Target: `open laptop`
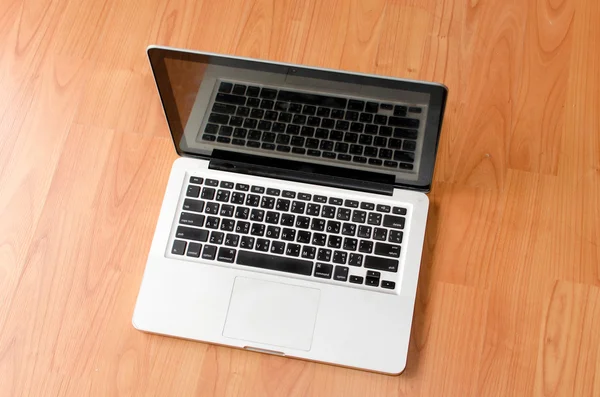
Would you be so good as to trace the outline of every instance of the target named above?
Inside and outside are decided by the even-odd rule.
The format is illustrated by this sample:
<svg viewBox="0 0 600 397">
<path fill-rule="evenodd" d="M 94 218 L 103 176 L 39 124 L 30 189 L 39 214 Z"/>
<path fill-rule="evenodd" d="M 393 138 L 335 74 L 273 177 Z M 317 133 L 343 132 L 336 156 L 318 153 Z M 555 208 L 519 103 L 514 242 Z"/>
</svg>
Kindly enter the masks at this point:
<svg viewBox="0 0 600 397">
<path fill-rule="evenodd" d="M 173 163 L 132 322 L 138 330 L 274 354 L 392 374 L 402 373 L 406 363 L 428 208 L 427 192 L 431 183 L 447 92 L 444 85 L 153 46 L 148 48 L 149 59 L 177 154 L 182 156 Z"/>
</svg>

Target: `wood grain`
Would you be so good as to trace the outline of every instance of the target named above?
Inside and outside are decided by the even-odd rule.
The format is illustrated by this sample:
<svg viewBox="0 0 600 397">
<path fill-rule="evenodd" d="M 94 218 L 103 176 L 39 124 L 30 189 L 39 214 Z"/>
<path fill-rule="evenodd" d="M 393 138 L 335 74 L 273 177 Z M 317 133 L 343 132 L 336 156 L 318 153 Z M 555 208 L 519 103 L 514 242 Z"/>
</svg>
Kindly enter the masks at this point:
<svg viewBox="0 0 600 397">
<path fill-rule="evenodd" d="M 6 0 L 0 4 L 0 350 L 0 396 L 127 396 L 131 395 L 266 396 L 600 396 L 600 88 L 600 3 L 596 0 L 375 0 L 371 1 L 229 0 L 220 1 Z M 175 156 L 143 50 L 150 44 L 163 44 L 334 68 L 443 82 L 451 89 L 437 163 L 407 369 L 400 377 L 387 376 L 145 334 L 132 329 L 131 317 L 168 174 Z"/>
</svg>

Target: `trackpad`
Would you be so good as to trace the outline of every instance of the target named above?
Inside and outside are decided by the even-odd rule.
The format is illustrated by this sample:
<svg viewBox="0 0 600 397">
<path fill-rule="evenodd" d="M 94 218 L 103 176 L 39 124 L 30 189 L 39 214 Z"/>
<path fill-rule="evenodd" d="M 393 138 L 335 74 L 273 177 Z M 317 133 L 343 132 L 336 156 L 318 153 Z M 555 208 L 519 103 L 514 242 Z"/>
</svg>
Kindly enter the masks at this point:
<svg viewBox="0 0 600 397">
<path fill-rule="evenodd" d="M 236 277 L 223 332 L 224 336 L 247 341 L 308 351 L 311 347 L 314 328 L 319 305 L 320 291 L 316 289 L 241 277 Z"/>
</svg>

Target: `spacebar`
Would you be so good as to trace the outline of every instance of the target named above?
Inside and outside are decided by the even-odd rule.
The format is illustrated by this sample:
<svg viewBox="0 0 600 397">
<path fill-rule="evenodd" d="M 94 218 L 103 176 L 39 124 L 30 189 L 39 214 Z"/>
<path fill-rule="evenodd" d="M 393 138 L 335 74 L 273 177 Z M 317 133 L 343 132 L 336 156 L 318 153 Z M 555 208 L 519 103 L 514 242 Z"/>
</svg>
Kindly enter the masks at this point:
<svg viewBox="0 0 600 397">
<path fill-rule="evenodd" d="M 240 265 L 249 266 L 253 267 L 299 274 L 310 276 L 312 273 L 313 262 L 286 257 L 263 254 L 239 250 L 236 263 Z"/>
</svg>

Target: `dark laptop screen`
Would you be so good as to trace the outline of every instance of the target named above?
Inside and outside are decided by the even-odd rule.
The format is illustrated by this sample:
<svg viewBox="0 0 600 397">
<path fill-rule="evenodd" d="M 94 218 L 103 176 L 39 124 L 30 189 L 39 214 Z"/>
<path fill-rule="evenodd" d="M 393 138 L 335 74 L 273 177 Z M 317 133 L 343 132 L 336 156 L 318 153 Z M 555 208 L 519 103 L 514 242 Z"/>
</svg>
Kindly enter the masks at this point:
<svg viewBox="0 0 600 397">
<path fill-rule="evenodd" d="M 215 150 L 342 168 L 362 175 L 366 172 L 386 175 L 398 185 L 427 191 L 431 182 L 447 89 L 440 85 L 276 63 L 179 50 L 151 47 L 148 52 L 162 102 L 178 154 L 209 158 Z"/>
</svg>

